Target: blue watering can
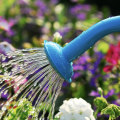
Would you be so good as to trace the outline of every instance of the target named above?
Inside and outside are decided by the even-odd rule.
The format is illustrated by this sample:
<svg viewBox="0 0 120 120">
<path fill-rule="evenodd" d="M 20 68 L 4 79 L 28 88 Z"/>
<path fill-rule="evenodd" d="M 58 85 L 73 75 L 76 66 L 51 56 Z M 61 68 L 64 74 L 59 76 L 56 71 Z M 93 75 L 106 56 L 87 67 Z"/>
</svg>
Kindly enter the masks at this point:
<svg viewBox="0 0 120 120">
<path fill-rule="evenodd" d="M 53 42 L 44 41 L 44 46 L 47 57 L 49 60 L 52 66 L 57 72 L 60 76 L 69 82 L 71 82 L 71 78 L 73 74 L 72 61 L 73 61 L 77 58 L 87 50 L 91 47 L 99 40 L 103 37 L 111 33 L 118 32 L 120 32 L 120 16 L 115 16 L 117 17 L 112 17 L 101 21 L 91 27 L 87 30 L 83 32 L 77 37 L 64 47 L 63 48 L 59 45 Z"/>
</svg>

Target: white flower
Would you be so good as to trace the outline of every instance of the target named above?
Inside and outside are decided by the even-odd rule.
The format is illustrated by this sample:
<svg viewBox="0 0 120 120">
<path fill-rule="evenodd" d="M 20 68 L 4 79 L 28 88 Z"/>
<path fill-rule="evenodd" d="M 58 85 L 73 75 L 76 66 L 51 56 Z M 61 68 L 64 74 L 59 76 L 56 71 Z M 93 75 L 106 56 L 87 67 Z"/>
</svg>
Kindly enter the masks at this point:
<svg viewBox="0 0 120 120">
<path fill-rule="evenodd" d="M 62 4 L 58 4 L 55 8 L 54 10 L 56 14 L 60 14 L 64 8 L 64 5 Z"/>
<path fill-rule="evenodd" d="M 53 36 L 55 36 L 53 37 L 58 39 L 60 39 L 58 38 L 62 39 L 62 37 L 59 32 L 55 32 Z"/>
<path fill-rule="evenodd" d="M 59 110 L 60 112 L 54 117 L 60 118 L 60 120 L 95 120 L 94 116 L 93 115 L 93 110 L 91 109 L 91 105 L 81 98 L 77 99 L 78 98 L 72 98 L 67 101 L 67 100 L 64 101 L 62 107 L 61 105 Z"/>
</svg>

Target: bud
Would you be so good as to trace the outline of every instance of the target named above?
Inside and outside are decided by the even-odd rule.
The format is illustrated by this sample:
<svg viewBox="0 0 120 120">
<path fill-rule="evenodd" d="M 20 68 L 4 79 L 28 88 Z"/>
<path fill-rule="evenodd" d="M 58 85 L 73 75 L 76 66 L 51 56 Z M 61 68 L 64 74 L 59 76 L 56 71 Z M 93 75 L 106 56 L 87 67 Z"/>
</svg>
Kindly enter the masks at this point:
<svg viewBox="0 0 120 120">
<path fill-rule="evenodd" d="M 54 32 L 56 33 L 52 36 L 54 36 L 53 41 L 59 44 L 61 43 L 62 36 L 61 36 L 59 32 Z"/>
<path fill-rule="evenodd" d="M 100 110 L 101 110 L 108 106 L 107 100 L 105 98 L 101 97 L 96 97 L 98 98 L 94 99 L 94 103 L 96 107 Z"/>
<path fill-rule="evenodd" d="M 100 86 L 99 88 L 98 86 L 98 91 L 101 96 L 103 96 L 103 91 Z"/>
<path fill-rule="evenodd" d="M 114 104 L 111 104 L 109 105 L 104 109 L 101 111 L 101 115 L 104 114 L 109 114 L 111 119 L 113 119 L 111 120 L 115 119 L 120 116 L 120 107 Z"/>
</svg>

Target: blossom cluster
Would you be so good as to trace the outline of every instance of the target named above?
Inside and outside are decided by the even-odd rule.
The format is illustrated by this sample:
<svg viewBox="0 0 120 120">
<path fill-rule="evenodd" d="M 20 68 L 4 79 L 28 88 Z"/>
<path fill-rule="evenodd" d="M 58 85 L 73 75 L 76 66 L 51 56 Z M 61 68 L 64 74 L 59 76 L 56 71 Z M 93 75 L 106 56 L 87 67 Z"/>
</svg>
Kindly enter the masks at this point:
<svg viewBox="0 0 120 120">
<path fill-rule="evenodd" d="M 61 107 L 60 105 L 59 113 L 54 117 L 60 118 L 60 120 L 95 120 L 94 116 L 93 115 L 93 111 L 91 107 L 91 105 L 81 98 L 77 99 L 78 98 L 71 98 L 71 99 L 63 101 L 63 105 Z"/>
</svg>

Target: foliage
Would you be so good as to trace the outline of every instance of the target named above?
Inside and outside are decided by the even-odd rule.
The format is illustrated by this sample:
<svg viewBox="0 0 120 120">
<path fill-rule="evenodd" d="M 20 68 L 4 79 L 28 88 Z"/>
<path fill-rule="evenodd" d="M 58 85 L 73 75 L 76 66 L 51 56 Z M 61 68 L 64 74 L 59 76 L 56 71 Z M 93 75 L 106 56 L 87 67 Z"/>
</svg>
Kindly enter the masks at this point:
<svg viewBox="0 0 120 120">
<path fill-rule="evenodd" d="M 12 105 L 9 106 L 8 113 L 7 113 L 9 116 L 6 115 L 4 118 L 4 120 L 14 120 L 12 119 L 17 120 L 19 120 L 17 119 L 21 120 L 25 120 L 26 119 L 31 115 L 34 117 L 38 115 L 37 114 L 35 111 L 35 108 L 31 106 L 33 105 L 25 98 L 23 99 L 22 99 L 16 103 L 14 103 L 12 107 Z M 19 115 L 19 118 L 18 117 Z"/>
</svg>

